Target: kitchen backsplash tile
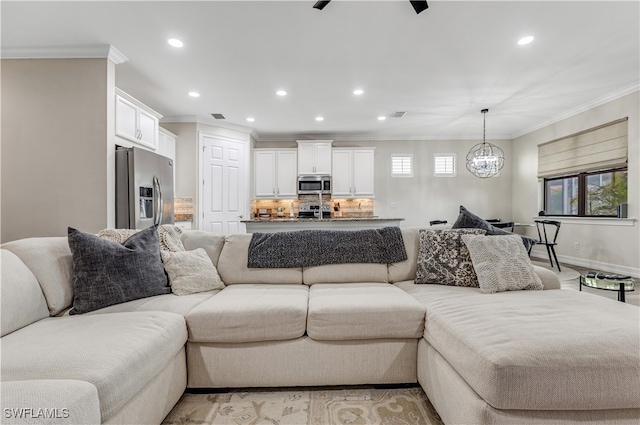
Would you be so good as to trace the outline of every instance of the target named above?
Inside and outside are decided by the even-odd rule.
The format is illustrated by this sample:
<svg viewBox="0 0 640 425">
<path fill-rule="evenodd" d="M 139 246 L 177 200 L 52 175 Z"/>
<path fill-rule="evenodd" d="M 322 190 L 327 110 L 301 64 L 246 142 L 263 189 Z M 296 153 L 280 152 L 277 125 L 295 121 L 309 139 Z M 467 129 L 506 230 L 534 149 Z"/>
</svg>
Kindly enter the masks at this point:
<svg viewBox="0 0 640 425">
<path fill-rule="evenodd" d="M 174 221 L 193 221 L 193 198 L 174 198 Z"/>
<path fill-rule="evenodd" d="M 252 200 L 251 207 L 254 218 L 258 218 L 262 214 L 262 218 L 270 217 L 274 218 L 283 217 L 289 217 L 289 211 L 293 205 L 294 216 L 298 217 L 298 211 L 300 203 L 318 203 L 318 195 L 300 195 L 298 200 Z M 369 217 L 373 217 L 373 199 L 331 199 L 330 195 L 323 195 L 323 202 L 331 205 L 332 209 L 332 217 L 354 218 Z M 278 215 L 279 208 L 281 215 Z"/>
<path fill-rule="evenodd" d="M 336 205 L 344 218 L 348 218 L 373 217 L 373 199 L 332 199 L 331 202 L 335 212 Z"/>
</svg>

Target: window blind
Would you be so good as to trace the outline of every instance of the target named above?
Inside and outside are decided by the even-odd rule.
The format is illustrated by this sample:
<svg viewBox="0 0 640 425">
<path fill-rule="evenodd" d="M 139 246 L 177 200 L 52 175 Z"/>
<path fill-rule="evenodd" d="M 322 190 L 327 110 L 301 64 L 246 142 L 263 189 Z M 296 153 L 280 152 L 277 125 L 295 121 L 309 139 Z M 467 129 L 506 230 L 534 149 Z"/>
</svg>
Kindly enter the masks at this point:
<svg viewBox="0 0 640 425">
<path fill-rule="evenodd" d="M 391 157 L 391 177 L 413 177 L 412 160 L 413 159 L 412 155 L 406 154 L 393 154 Z"/>
<path fill-rule="evenodd" d="M 456 168 L 455 164 L 456 154 L 434 154 L 434 176 L 439 177 L 452 177 L 456 175 Z"/>
<path fill-rule="evenodd" d="M 590 129 L 565 137 L 538 145 L 538 178 L 567 175 L 610 168 L 623 167 L 627 165 L 628 138 L 627 133 L 628 117 Z"/>
</svg>

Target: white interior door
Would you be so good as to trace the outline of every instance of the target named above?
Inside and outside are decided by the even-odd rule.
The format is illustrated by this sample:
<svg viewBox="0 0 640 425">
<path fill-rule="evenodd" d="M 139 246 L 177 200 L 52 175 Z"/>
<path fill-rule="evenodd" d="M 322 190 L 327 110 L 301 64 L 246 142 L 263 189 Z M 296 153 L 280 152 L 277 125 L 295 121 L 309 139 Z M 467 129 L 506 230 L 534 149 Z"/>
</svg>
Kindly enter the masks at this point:
<svg viewBox="0 0 640 425">
<path fill-rule="evenodd" d="M 245 143 L 221 138 L 211 135 L 201 134 L 203 180 L 200 230 L 208 231 L 223 235 L 247 232 L 242 221 L 246 215 L 246 153 L 247 147 Z"/>
</svg>

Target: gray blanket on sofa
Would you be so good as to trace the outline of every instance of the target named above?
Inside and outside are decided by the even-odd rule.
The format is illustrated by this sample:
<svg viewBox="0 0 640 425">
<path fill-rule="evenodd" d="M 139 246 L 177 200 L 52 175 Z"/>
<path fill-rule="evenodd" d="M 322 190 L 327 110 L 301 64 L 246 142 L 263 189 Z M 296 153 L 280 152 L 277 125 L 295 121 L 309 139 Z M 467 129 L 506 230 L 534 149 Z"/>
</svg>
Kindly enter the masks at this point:
<svg viewBox="0 0 640 425">
<path fill-rule="evenodd" d="M 248 255 L 248 268 L 294 268 L 314 266 L 326 264 L 351 263 L 391 263 L 406 260 L 407 256 L 401 232 L 399 227 L 384 227 L 386 228 L 346 231 L 324 230 L 307 230 L 272 233 L 254 233 L 249 246 Z"/>
</svg>

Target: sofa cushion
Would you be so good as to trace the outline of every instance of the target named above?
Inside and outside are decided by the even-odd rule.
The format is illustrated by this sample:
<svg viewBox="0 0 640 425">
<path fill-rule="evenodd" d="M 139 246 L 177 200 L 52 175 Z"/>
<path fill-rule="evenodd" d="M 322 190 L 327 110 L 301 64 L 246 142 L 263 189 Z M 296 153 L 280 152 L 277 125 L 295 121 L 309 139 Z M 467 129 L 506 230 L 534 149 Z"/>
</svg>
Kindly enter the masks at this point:
<svg viewBox="0 0 640 425">
<path fill-rule="evenodd" d="M 429 302 L 445 299 L 456 299 L 460 297 L 473 296 L 481 295 L 480 288 L 478 287 L 468 287 L 441 285 L 431 285 L 417 284 L 412 280 L 410 281 L 396 282 L 394 285 L 411 295 L 424 306 L 427 306 Z"/>
<path fill-rule="evenodd" d="M 440 284 L 454 286 L 466 286 L 474 287 L 479 285 L 468 250 L 462 239 L 462 235 L 484 235 L 485 231 L 480 229 L 455 229 L 449 230 L 421 229 L 417 264 L 416 283 L 423 284 Z"/>
<path fill-rule="evenodd" d="M 134 312 L 46 318 L 12 333 L 2 338 L 2 380 L 58 379 L 72 379 L 90 382 L 96 387 L 99 395 L 101 416 L 103 424 L 126 404 L 169 364 L 186 343 L 187 333 L 184 318 L 175 314 L 159 312 Z"/>
<path fill-rule="evenodd" d="M 82 232 L 69 227 L 69 243 L 73 256 L 74 286 L 74 296 L 73 307 L 69 314 L 81 314 L 111 305 L 146 297 L 169 293 L 170 289 L 160 256 L 160 249 L 156 225 L 135 233 L 122 244 L 104 239 L 92 234 Z"/>
<path fill-rule="evenodd" d="M 307 322 L 307 333 L 313 340 L 353 340 L 395 338 L 419 338 L 423 335 L 425 310 L 421 304 L 408 294 L 393 285 L 377 283 L 349 283 L 345 284 L 317 284 L 310 287 L 309 298 L 309 310 Z"/>
<path fill-rule="evenodd" d="M 0 383 L 1 405 L 3 416 L 2 424 L 9 425 L 43 424 L 50 425 L 100 425 L 101 421 L 98 394 L 96 387 L 88 382 L 76 380 L 29 380 L 27 381 L 9 381 Z"/>
<path fill-rule="evenodd" d="M 32 272 L 39 282 L 46 300 L 50 315 L 56 315 L 72 305 L 73 297 L 72 270 L 72 255 L 68 243 L 67 237 L 44 237 L 42 238 L 31 238 L 3 243 L 2 248 L 10 251 L 17 255 Z"/>
<path fill-rule="evenodd" d="M 407 260 L 388 264 L 388 281 L 392 283 L 409 280 L 414 280 L 416 277 L 416 269 L 417 257 L 419 246 L 419 228 L 402 228 L 401 231 L 407 255 Z"/>
<path fill-rule="evenodd" d="M 15 254 L 3 248 L 0 252 L 0 280 L 1 284 L 0 289 L 1 337 L 39 320 L 49 316 L 49 311 L 41 289 L 36 278 L 24 263 L 15 255 Z"/>
<path fill-rule="evenodd" d="M 534 271 L 531 262 L 519 236 L 515 235 L 499 236 L 485 236 L 463 235 L 462 238 L 469 251 L 482 293 L 492 293 L 510 290 L 542 290 L 543 286 L 541 280 Z"/>
<path fill-rule="evenodd" d="M 164 268 L 167 273 L 172 292 L 177 295 L 185 295 L 218 289 L 222 289 L 224 285 L 215 267 L 212 263 L 206 252 L 202 247 L 191 251 L 185 251 L 175 252 L 161 251 L 161 255 Z"/>
<path fill-rule="evenodd" d="M 248 248 L 253 234 L 233 234 L 226 237 L 217 265 L 218 271 L 225 285 L 240 284 L 302 284 L 302 268 L 297 268 L 290 269 L 282 268 L 267 269 L 259 268 L 248 268 Z"/>
<path fill-rule="evenodd" d="M 174 294 L 167 294 L 143 298 L 122 303 L 95 310 L 85 314 L 101 314 L 118 312 L 155 311 L 174 313 L 185 317 L 194 307 L 207 300 L 221 290 L 212 290 L 214 291 L 201 292 L 193 294 L 179 296 Z M 69 316 L 69 309 L 58 315 L 61 316 Z"/>
<path fill-rule="evenodd" d="M 493 407 L 499 409 L 538 410 L 586 410 L 640 408 L 640 314 L 637 307 L 582 292 L 563 290 L 551 291 L 514 291 L 426 301 L 425 338 L 451 365 L 477 394 Z"/>
<path fill-rule="evenodd" d="M 300 337 L 305 333 L 308 299 L 308 286 L 278 285 L 245 284 L 229 286 L 194 308 L 186 317 L 189 330 L 189 341 L 196 342 L 235 343 L 263 341 L 286 340 Z"/>
<path fill-rule="evenodd" d="M 214 233 L 196 230 L 183 230 L 181 237 L 182 244 L 186 250 L 194 250 L 198 248 L 202 248 L 206 251 L 214 266 L 218 268 L 218 263 L 221 252 L 225 242 L 225 237 L 222 235 L 218 235 Z"/>
<path fill-rule="evenodd" d="M 334 264 L 309 267 L 303 268 L 303 282 L 308 285 L 320 283 L 346 283 L 373 282 L 388 283 L 388 277 L 387 264 L 360 263 L 354 264 Z"/>
</svg>

